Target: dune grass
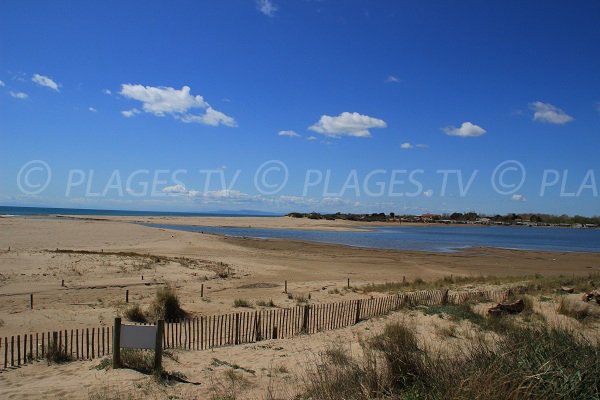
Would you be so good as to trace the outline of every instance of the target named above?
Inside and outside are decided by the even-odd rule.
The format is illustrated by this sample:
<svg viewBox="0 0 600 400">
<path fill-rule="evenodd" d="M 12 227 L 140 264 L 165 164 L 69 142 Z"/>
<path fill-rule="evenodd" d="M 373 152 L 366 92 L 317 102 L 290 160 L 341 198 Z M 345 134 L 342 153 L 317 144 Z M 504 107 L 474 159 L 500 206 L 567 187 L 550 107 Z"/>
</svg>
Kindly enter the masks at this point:
<svg viewBox="0 0 600 400">
<path fill-rule="evenodd" d="M 250 308 L 252 307 L 252 303 L 249 301 L 245 299 L 235 299 L 234 302 L 234 307 L 239 308 Z"/>
<path fill-rule="evenodd" d="M 146 316 L 141 307 L 137 304 L 133 304 L 124 311 L 124 316 L 130 321 L 140 323 L 145 323 L 148 321 Z"/>
<path fill-rule="evenodd" d="M 364 292 L 374 292 L 395 293 L 400 291 L 451 288 L 456 288 L 467 285 L 482 285 L 482 284 L 498 286 L 516 284 L 521 284 L 526 292 L 532 294 L 538 294 L 553 293 L 563 287 L 571 287 L 577 292 L 590 291 L 600 287 L 600 273 L 590 273 L 590 274 L 578 276 L 573 275 L 544 276 L 539 274 L 524 276 L 509 276 L 505 277 L 491 276 L 447 276 L 437 279 L 428 281 L 418 278 L 412 281 L 374 283 L 366 285 L 361 288 Z"/>
<path fill-rule="evenodd" d="M 587 321 L 595 317 L 597 315 L 592 311 L 592 307 L 588 304 L 581 301 L 574 301 L 570 299 L 563 297 L 559 301 L 557 312 L 561 314 L 575 319 L 581 322 Z"/>
<path fill-rule="evenodd" d="M 416 337 L 414 330 L 399 323 L 386 325 L 383 333 L 363 343 L 361 357 L 353 357 L 342 350 L 337 349 L 334 356 L 325 352 L 317 362 L 318 367 L 309 369 L 303 381 L 304 389 L 298 399 L 370 399 L 379 398 L 402 399 L 487 399 L 491 400 L 518 399 L 597 399 L 600 392 L 600 348 L 573 332 L 545 327 L 521 327 L 514 325 L 502 334 L 497 342 L 492 345 L 482 340 L 471 340 L 458 357 L 442 356 L 423 346 Z"/>
<path fill-rule="evenodd" d="M 157 290 L 156 295 L 148 310 L 148 315 L 154 317 L 155 319 L 174 320 L 185 318 L 187 314 L 181 307 L 179 299 L 175 289 L 172 287 L 167 286 Z"/>
</svg>

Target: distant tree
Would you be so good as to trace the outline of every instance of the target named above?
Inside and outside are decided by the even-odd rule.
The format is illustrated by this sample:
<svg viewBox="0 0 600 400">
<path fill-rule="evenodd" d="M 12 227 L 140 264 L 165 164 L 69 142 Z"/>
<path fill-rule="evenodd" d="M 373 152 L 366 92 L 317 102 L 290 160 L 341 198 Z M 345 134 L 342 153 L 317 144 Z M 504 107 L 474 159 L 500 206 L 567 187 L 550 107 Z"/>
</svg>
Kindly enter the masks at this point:
<svg viewBox="0 0 600 400">
<path fill-rule="evenodd" d="M 452 220 L 459 221 L 463 220 L 464 216 L 462 213 L 454 212 L 456 213 L 452 213 L 449 218 Z"/>
<path fill-rule="evenodd" d="M 474 221 L 478 218 L 478 214 L 474 212 L 464 213 L 464 219 L 468 221 Z"/>
</svg>

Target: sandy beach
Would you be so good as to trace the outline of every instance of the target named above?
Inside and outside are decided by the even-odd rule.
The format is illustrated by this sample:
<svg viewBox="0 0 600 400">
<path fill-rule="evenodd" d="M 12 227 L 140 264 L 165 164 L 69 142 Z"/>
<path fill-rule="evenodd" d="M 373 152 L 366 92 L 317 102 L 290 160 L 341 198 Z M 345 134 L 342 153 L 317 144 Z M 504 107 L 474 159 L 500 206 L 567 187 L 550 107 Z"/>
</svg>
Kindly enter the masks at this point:
<svg viewBox="0 0 600 400">
<path fill-rule="evenodd" d="M 246 226 L 270 228 L 337 230 L 358 229 L 366 224 L 346 221 L 317 221 L 289 218 L 256 218 L 78 217 L 0 218 L 0 335 L 4 336 L 66 328 L 70 329 L 110 325 L 114 317 L 125 309 L 125 291 L 129 290 L 129 302 L 148 306 L 158 287 L 168 284 L 176 287 L 184 308 L 192 317 L 234 311 L 233 299 L 242 298 L 252 302 L 272 300 L 279 307 L 293 306 L 296 302 L 283 293 L 283 284 L 287 279 L 289 292 L 310 296 L 312 303 L 368 297 L 365 293 L 338 291 L 350 281 L 352 286 L 423 278 L 427 280 L 450 276 L 513 276 L 538 274 L 549 275 L 568 274 L 583 275 L 600 272 L 600 254 L 589 253 L 515 251 L 485 248 L 474 248 L 455 253 L 434 253 L 369 249 L 277 239 L 268 240 L 228 237 L 147 227 L 133 222 L 222 226 Z M 266 368 L 279 356 L 270 349 L 253 353 L 241 349 L 218 349 L 219 357 L 234 358 L 235 353 L 256 368 Z M 340 335 L 354 335 L 366 327 L 362 326 L 290 342 L 287 346 L 325 346 L 328 340 L 340 341 Z M 200 373 L 188 365 L 185 371 L 205 382 L 211 374 L 204 369 Z M 79 367 L 68 365 L 52 370 L 65 375 L 75 374 Z M 22 374 L 33 374 L 44 369 L 43 364 L 23 369 Z M 0 378 L 4 381 L 21 372 L 7 371 Z M 60 396 L 87 398 L 65 390 Z M 29 309 L 29 294 L 34 295 L 34 309 Z M 93 372 L 88 378 L 96 383 L 99 372 Z M 294 347 L 295 361 L 304 352 Z M 119 376 L 137 374 L 131 371 L 118 371 Z M 186 360 L 195 353 L 186 353 L 180 357 Z M 127 377 L 128 385 L 140 377 Z M 199 297 L 204 284 L 204 298 Z"/>
<path fill-rule="evenodd" d="M 283 292 L 284 280 L 288 281 L 289 292 L 309 294 L 315 302 L 334 300 L 340 296 L 328 293 L 330 289 L 345 286 L 349 277 L 352 286 L 419 278 L 427 280 L 451 275 L 482 276 L 499 276 L 576 274 L 580 275 L 600 271 L 600 255 L 592 253 L 572 253 L 517 251 L 483 248 L 474 248 L 456 253 L 435 253 L 370 249 L 277 239 L 236 238 L 147 227 L 132 222 L 184 223 L 198 225 L 281 227 L 299 229 L 353 229 L 361 224 L 344 221 L 317 221 L 289 218 L 148 218 L 110 217 L 99 219 L 77 218 L 3 218 L 0 222 L 0 296 L 3 300 L 0 312 L 3 335 L 49 330 L 65 324 L 75 328 L 111 321 L 117 309 L 123 306 L 125 289 L 129 290 L 130 300 L 144 304 L 150 301 L 158 285 L 176 284 L 186 309 L 193 314 L 202 315 L 225 312 L 233 309 L 232 299 L 239 297 L 251 300 L 272 300 L 281 307 L 295 304 Z M 216 275 L 223 269 L 232 274 L 226 280 Z M 28 310 L 30 293 L 34 295 L 34 310 Z M 204 302 L 199 296 L 201 284 L 206 292 Z M 56 249 L 72 251 L 56 253 Z M 150 256 L 160 257 L 158 262 Z"/>
</svg>

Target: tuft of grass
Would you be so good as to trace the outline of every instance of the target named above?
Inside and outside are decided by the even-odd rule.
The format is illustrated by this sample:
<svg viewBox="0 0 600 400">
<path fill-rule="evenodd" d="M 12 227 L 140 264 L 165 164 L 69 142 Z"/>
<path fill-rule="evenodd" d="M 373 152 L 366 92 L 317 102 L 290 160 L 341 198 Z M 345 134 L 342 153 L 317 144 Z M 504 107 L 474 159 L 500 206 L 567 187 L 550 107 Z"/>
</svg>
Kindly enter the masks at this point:
<svg viewBox="0 0 600 400">
<path fill-rule="evenodd" d="M 234 302 L 234 307 L 243 307 L 250 308 L 252 307 L 252 303 L 250 301 L 243 299 L 235 299 Z"/>
<path fill-rule="evenodd" d="M 107 370 L 112 364 L 112 360 L 108 357 L 104 357 L 106 358 L 101 359 L 100 363 L 94 367 L 93 368 L 97 370 Z"/>
<path fill-rule="evenodd" d="M 560 314 L 570 317 L 582 322 L 594 316 L 591 308 L 588 304 L 581 302 L 576 302 L 565 297 L 561 297 L 559 302 L 557 310 Z"/>
<path fill-rule="evenodd" d="M 459 357 L 455 355 L 442 355 L 421 345 L 412 329 L 397 323 L 387 325 L 382 333 L 361 344 L 362 353 L 355 358 L 343 352 L 332 357 L 327 353 L 323 354 L 314 368 L 308 368 L 299 399 L 319 399 L 330 400 L 344 398 L 362 400 L 377 398 L 404 399 L 485 399 L 494 400 L 515 399 L 596 399 L 600 390 L 600 346 L 570 331 L 541 326 L 532 328 L 513 326 L 500 335 L 494 344 L 479 340 L 468 341 Z"/>
<path fill-rule="evenodd" d="M 143 373 L 149 374 L 154 372 L 154 351 L 150 350 L 141 350 L 123 349 L 120 354 L 121 356 L 121 363 L 123 367 L 133 369 Z"/>
<path fill-rule="evenodd" d="M 426 315 L 432 315 L 447 316 L 450 320 L 454 321 L 467 320 L 478 326 L 483 326 L 486 324 L 485 317 L 473 311 L 471 305 L 467 303 L 456 305 L 452 304 L 433 306 L 423 309 L 423 313 Z"/>
<path fill-rule="evenodd" d="M 60 346 L 58 343 L 52 342 L 47 346 L 47 351 L 45 355 L 46 361 L 50 364 L 59 364 L 72 361 L 72 358 L 70 354 L 68 354 L 64 346 Z"/>
<path fill-rule="evenodd" d="M 273 300 L 271 299 L 270 298 L 268 302 L 267 302 L 263 300 L 257 301 L 256 304 L 257 306 L 270 307 L 272 308 L 277 307 Z"/>
<path fill-rule="evenodd" d="M 124 315 L 129 321 L 141 323 L 145 323 L 148 321 L 147 320 L 146 316 L 141 308 L 138 304 L 133 304 L 125 310 Z"/>
<path fill-rule="evenodd" d="M 587 292 L 592 291 L 595 287 L 596 282 L 600 281 L 600 273 L 589 273 L 591 274 L 578 276 L 572 275 L 568 276 L 564 275 L 552 276 L 546 277 L 539 274 L 524 276 L 510 276 L 506 277 L 488 276 L 455 276 L 445 277 L 430 281 L 425 281 L 421 278 L 417 278 L 412 282 L 389 282 L 378 284 L 370 284 L 361 288 L 366 292 L 377 292 L 394 293 L 405 290 L 439 289 L 444 288 L 454 288 L 466 285 L 485 284 L 499 286 L 503 285 L 516 284 L 523 285 L 523 289 L 530 294 L 549 294 L 554 292 L 564 286 L 572 287 L 577 292 Z"/>
<path fill-rule="evenodd" d="M 178 296 L 174 288 L 170 287 L 165 287 L 157 290 L 156 296 L 151 305 L 150 306 L 148 313 L 157 319 L 172 320 L 180 319 L 186 317 L 186 312 L 181 308 Z"/>
<path fill-rule="evenodd" d="M 298 295 L 294 296 L 294 300 L 295 299 L 297 304 L 306 304 L 310 298 L 311 297 L 307 298 L 303 295 Z"/>
</svg>

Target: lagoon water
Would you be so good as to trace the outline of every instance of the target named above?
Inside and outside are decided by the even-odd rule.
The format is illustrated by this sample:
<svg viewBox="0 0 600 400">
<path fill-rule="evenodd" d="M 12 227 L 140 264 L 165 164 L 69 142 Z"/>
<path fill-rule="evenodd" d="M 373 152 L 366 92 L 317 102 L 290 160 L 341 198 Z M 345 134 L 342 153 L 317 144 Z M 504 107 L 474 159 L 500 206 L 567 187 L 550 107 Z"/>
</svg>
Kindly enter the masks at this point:
<svg viewBox="0 0 600 400">
<path fill-rule="evenodd" d="M 152 224 L 148 226 L 195 232 L 201 232 L 229 236 L 261 238 L 277 238 L 309 241 L 372 248 L 442 252 L 450 252 L 469 247 L 489 247 L 526 250 L 579 252 L 600 252 L 600 229 L 538 228 L 533 227 L 433 226 L 388 227 L 374 228 L 370 231 L 352 232 L 345 232 L 244 228 L 195 226 L 169 225 Z"/>
</svg>

